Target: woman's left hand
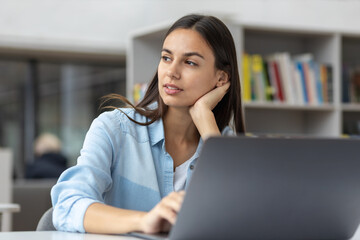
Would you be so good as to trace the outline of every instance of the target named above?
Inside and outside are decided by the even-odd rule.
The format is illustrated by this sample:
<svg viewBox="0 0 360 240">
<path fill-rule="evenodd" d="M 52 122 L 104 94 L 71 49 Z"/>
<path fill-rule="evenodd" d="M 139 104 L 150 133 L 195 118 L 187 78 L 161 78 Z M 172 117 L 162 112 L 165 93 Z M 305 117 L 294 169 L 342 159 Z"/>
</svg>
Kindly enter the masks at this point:
<svg viewBox="0 0 360 240">
<path fill-rule="evenodd" d="M 196 126 L 201 136 L 204 140 L 211 136 L 217 135 L 221 134 L 217 125 L 214 115 L 212 111 L 225 95 L 227 91 L 230 86 L 230 82 L 228 82 L 223 85 L 212 90 L 204 95 L 196 101 L 194 105 L 190 107 L 189 111 L 194 123 Z"/>
<path fill-rule="evenodd" d="M 207 93 L 198 99 L 195 103 L 190 109 L 190 113 L 195 111 L 198 110 L 200 109 L 198 108 L 204 108 L 209 110 L 213 110 L 216 106 L 221 100 L 225 95 L 230 86 L 230 82 L 228 82 L 223 85 L 219 87 L 217 87 Z"/>
</svg>

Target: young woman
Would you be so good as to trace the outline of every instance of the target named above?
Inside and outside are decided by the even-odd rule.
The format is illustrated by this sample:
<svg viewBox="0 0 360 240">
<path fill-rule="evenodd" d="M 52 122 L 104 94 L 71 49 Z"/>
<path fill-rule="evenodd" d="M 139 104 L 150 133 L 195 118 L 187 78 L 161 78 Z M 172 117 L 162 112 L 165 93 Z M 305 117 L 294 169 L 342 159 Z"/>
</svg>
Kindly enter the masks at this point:
<svg viewBox="0 0 360 240">
<path fill-rule="evenodd" d="M 86 136 L 77 165 L 65 171 L 61 176 L 51 192 L 54 209 L 53 216 L 54 225 L 58 230 L 100 233 L 124 233 L 132 231 L 142 231 L 148 233 L 168 231 L 175 222 L 185 194 L 184 190 L 190 178 L 204 140 L 211 136 L 235 134 L 228 126 L 233 119 L 234 131 L 240 133 L 244 132 L 240 92 L 240 84 L 234 42 L 228 29 L 220 20 L 212 16 L 188 15 L 175 22 L 166 35 L 161 52 L 161 57 L 157 72 L 149 86 L 144 99 L 136 106 L 118 109 L 101 114 L 92 124 Z M 116 98 L 125 99 L 120 96 Z"/>
</svg>

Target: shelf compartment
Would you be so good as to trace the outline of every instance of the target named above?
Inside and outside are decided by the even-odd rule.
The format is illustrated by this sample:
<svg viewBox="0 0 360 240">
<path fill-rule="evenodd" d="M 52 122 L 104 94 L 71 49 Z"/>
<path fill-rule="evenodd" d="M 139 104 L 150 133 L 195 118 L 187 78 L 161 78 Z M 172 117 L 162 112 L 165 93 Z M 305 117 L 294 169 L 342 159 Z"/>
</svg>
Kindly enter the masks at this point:
<svg viewBox="0 0 360 240">
<path fill-rule="evenodd" d="M 347 112 L 359 112 L 360 114 L 360 103 L 350 103 L 348 104 L 342 104 L 342 111 Z"/>
<path fill-rule="evenodd" d="M 324 108 L 312 109 L 310 112 L 308 108 L 284 108 L 280 107 L 278 108 L 274 107 L 262 108 L 260 109 L 255 107 L 253 108 L 248 106 L 244 108 L 245 116 L 246 130 L 251 133 L 258 134 L 279 134 L 302 135 L 312 135 L 328 137 L 336 136 L 340 135 L 339 119 L 338 112 L 336 111 L 332 111 L 333 107 L 332 106 L 328 109 Z"/>
<path fill-rule="evenodd" d="M 353 135 L 360 135 L 360 111 L 346 111 L 344 112 L 343 113 L 343 132 L 344 134 Z"/>
<path fill-rule="evenodd" d="M 292 105 L 284 103 L 269 102 L 269 103 L 249 102 L 245 102 L 243 106 L 247 109 L 264 109 L 285 110 L 291 110 L 312 111 L 333 111 L 335 108 L 333 104 L 312 105 Z"/>
</svg>

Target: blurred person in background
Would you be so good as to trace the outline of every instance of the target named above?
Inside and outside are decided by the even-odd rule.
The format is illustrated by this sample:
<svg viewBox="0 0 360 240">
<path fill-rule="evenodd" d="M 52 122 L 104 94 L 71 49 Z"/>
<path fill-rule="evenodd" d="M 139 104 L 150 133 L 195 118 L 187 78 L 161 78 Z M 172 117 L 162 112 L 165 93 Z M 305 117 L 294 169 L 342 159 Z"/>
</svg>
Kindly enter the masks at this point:
<svg viewBox="0 0 360 240">
<path fill-rule="evenodd" d="M 42 134 L 35 140 L 34 149 L 35 158 L 33 163 L 27 165 L 26 172 L 26 178 L 58 178 L 63 171 L 67 168 L 67 159 L 61 152 L 61 143 L 60 139 L 56 136 L 50 133 Z"/>
</svg>

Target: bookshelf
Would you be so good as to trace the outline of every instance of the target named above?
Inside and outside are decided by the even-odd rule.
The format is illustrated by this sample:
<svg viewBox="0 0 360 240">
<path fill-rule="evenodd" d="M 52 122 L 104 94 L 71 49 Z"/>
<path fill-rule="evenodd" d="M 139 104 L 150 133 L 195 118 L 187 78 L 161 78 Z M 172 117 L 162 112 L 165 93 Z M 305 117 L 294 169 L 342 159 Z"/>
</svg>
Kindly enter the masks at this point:
<svg viewBox="0 0 360 240">
<path fill-rule="evenodd" d="M 350 93 L 345 91 L 351 91 L 347 88 L 349 88 L 350 81 L 349 76 L 343 74 L 350 68 L 356 68 L 360 67 L 360 34 L 344 33 L 341 39 L 341 47 L 342 51 L 341 58 L 341 66 L 344 71 L 341 77 L 341 98 L 343 102 L 341 106 L 342 118 L 342 129 L 345 134 L 352 135 L 360 135 L 360 103 L 352 102 L 349 96 L 345 97 L 346 94 L 351 95 Z"/>
<path fill-rule="evenodd" d="M 236 45 L 239 65 L 239 70 L 242 71 L 242 53 L 257 54 L 264 56 L 278 52 L 288 52 L 291 56 L 309 53 L 314 56 L 314 61 L 332 66 L 332 101 L 316 105 L 306 104 L 290 104 L 283 102 L 257 102 L 249 101 L 243 103 L 247 131 L 256 134 L 271 134 L 304 135 L 331 137 L 338 137 L 345 133 L 360 134 L 360 104 L 342 102 L 342 87 L 343 83 L 342 74 L 342 64 L 347 61 L 360 65 L 360 34 L 348 33 L 318 29 L 304 29 L 298 28 L 294 29 L 284 27 L 246 23 L 226 22 L 232 34 Z M 131 35 L 127 51 L 127 98 L 132 99 L 132 87 L 137 83 L 145 83 L 150 81 L 156 70 L 160 57 L 161 44 L 167 29 L 172 24 L 168 22 L 144 29 L 140 29 Z"/>
</svg>

